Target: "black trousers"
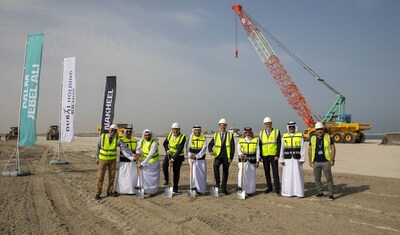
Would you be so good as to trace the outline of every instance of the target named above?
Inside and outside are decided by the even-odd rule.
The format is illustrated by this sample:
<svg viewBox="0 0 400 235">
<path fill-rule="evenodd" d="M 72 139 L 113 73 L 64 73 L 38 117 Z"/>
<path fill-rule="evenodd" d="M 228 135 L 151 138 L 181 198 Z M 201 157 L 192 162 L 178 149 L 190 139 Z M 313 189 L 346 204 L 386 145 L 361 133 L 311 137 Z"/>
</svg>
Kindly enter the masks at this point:
<svg viewBox="0 0 400 235">
<path fill-rule="evenodd" d="M 223 165 L 223 169 L 222 188 L 221 186 L 222 192 L 226 192 L 227 190 L 227 182 L 229 174 L 229 169 L 230 163 L 228 163 L 228 159 L 229 158 L 225 157 L 220 156 L 222 157 L 217 157 L 214 162 L 214 174 L 216 182 L 216 183 L 219 187 L 221 181 L 220 180 L 220 166 Z"/>
<path fill-rule="evenodd" d="M 267 188 L 271 190 L 273 189 L 272 186 L 270 170 L 272 167 L 272 169 L 274 181 L 275 192 L 280 192 L 281 188 L 279 179 L 278 164 L 278 160 L 274 160 L 275 156 L 264 156 L 262 157 L 263 161 L 263 164 L 265 176 L 266 178 Z"/>
<path fill-rule="evenodd" d="M 172 166 L 173 174 L 173 189 L 175 192 L 178 191 L 178 186 L 179 182 L 180 174 L 181 167 L 184 160 L 184 156 L 181 156 L 174 161 Z M 169 158 L 167 157 L 165 157 L 162 164 L 163 170 L 164 178 L 166 182 L 169 182 L 169 170 L 168 172 L 169 164 Z"/>
</svg>

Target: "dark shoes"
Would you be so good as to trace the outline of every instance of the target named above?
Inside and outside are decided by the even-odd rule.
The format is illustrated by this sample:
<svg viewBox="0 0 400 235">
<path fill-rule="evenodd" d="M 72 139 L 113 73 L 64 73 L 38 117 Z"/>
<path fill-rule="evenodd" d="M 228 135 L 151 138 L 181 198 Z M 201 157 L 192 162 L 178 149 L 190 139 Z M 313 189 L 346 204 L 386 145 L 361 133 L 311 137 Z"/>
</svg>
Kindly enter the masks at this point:
<svg viewBox="0 0 400 235">
<path fill-rule="evenodd" d="M 99 194 L 96 194 L 95 199 L 96 200 L 100 200 L 101 198 Z"/>
<path fill-rule="evenodd" d="M 280 191 L 276 192 L 276 193 L 278 197 L 282 196 Z"/>
<path fill-rule="evenodd" d="M 242 191 L 242 188 L 241 187 L 237 187 L 236 190 L 238 191 Z"/>
<path fill-rule="evenodd" d="M 317 193 L 315 196 L 315 197 L 320 198 L 324 196 L 324 194 L 322 193 Z"/>
<path fill-rule="evenodd" d="M 334 201 L 335 199 L 334 195 L 329 195 L 329 199 L 330 201 Z"/>
<path fill-rule="evenodd" d="M 118 192 L 114 191 L 116 192 L 108 192 L 107 195 L 109 197 L 118 197 L 119 196 Z"/>
<path fill-rule="evenodd" d="M 222 191 L 223 194 L 226 195 L 230 195 L 230 192 L 229 192 L 225 190 L 226 191 Z"/>
<path fill-rule="evenodd" d="M 268 188 L 263 192 L 266 194 L 270 193 L 272 190 Z"/>
</svg>

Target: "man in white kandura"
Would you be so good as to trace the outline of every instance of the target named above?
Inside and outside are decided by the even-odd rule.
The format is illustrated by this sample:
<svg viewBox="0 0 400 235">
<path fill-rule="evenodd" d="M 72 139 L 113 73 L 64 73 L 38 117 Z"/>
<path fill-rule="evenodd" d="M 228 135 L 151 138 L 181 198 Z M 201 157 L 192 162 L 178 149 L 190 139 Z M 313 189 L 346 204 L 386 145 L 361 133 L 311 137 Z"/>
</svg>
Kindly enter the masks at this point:
<svg viewBox="0 0 400 235">
<path fill-rule="evenodd" d="M 201 128 L 198 124 L 193 127 L 192 133 L 189 137 L 189 140 L 186 145 L 186 149 L 187 155 L 189 159 L 189 164 L 193 164 L 193 168 L 192 180 L 192 185 L 199 194 L 204 194 L 206 190 L 206 179 L 207 175 L 205 158 L 206 156 L 206 151 L 207 143 L 206 138 L 201 132 Z"/>
<path fill-rule="evenodd" d="M 141 181 L 142 188 L 144 189 L 144 193 L 149 194 L 152 196 L 157 193 L 160 181 L 160 166 L 158 148 L 158 138 L 153 134 L 151 130 L 145 129 L 142 134 L 142 137 L 138 144 L 137 149 L 137 153 L 141 154 L 141 162 L 139 167 L 142 171 L 141 176 L 138 180 Z"/>
<path fill-rule="evenodd" d="M 131 160 L 123 155 L 122 151 L 121 151 L 119 163 L 119 170 L 116 187 L 116 191 L 120 194 L 135 194 L 135 187 L 137 184 L 137 177 L 138 179 L 137 170 L 137 165 L 138 155 L 136 155 L 137 142 L 136 138 L 132 136 L 133 134 L 133 127 L 125 128 L 124 135 L 121 139 L 130 150 L 135 154 L 135 158 Z"/>
<path fill-rule="evenodd" d="M 287 124 L 287 128 L 288 132 L 283 134 L 281 144 L 282 142 L 279 160 L 283 167 L 282 174 L 282 184 L 281 195 L 289 197 L 295 196 L 300 198 L 304 198 L 304 181 L 303 164 L 305 160 L 305 152 L 304 141 L 303 136 L 301 132 L 297 132 L 297 126 L 295 122 L 292 121 Z"/>
<path fill-rule="evenodd" d="M 238 162 L 239 160 L 238 167 L 239 168 L 238 175 L 238 190 L 244 190 L 248 196 L 256 192 L 256 169 L 259 166 L 260 152 L 258 141 L 258 138 L 255 138 L 251 128 L 247 126 L 244 130 L 244 137 L 240 138 L 237 145 L 238 153 Z M 244 170 L 243 183 L 242 180 L 242 171 Z M 244 161 L 244 163 L 241 162 Z"/>
</svg>

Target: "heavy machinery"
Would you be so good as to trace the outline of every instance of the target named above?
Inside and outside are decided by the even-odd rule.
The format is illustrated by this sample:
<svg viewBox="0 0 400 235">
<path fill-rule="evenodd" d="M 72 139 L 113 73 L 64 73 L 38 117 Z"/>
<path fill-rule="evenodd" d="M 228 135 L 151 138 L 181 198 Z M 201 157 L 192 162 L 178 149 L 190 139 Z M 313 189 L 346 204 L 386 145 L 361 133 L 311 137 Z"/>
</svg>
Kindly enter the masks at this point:
<svg viewBox="0 0 400 235">
<path fill-rule="evenodd" d="M 249 39 L 264 64 L 267 68 L 290 105 L 301 118 L 308 128 L 304 132 L 304 136 L 307 141 L 315 132 L 314 126 L 315 120 L 323 122 L 327 130 L 331 135 L 336 143 L 361 143 L 365 141 L 365 136 L 362 131 L 371 129 L 371 124 L 351 123 L 351 115 L 345 113 L 345 97 L 331 86 L 295 55 L 290 51 L 270 33 L 267 31 L 244 11 L 241 5 L 234 5 L 232 8 L 238 16 Z M 337 99 L 331 108 L 325 116 L 321 117 L 312 112 L 312 110 L 292 79 L 281 63 L 278 57 L 272 49 L 263 33 L 263 31 L 297 62 L 318 81 L 332 91 L 337 95 Z M 239 52 L 236 49 L 236 58 Z"/>
<path fill-rule="evenodd" d="M 58 125 L 52 125 L 50 126 L 49 126 L 46 137 L 47 140 L 59 140 L 59 129 Z"/>
<path fill-rule="evenodd" d="M 118 135 L 121 137 L 123 137 L 125 129 L 132 129 L 133 127 L 133 125 L 132 124 L 120 123 L 115 124 L 118 126 Z M 101 130 L 101 126 L 98 126 L 96 127 L 98 132 L 102 131 Z"/>
<path fill-rule="evenodd" d="M 6 141 L 16 139 L 18 138 L 18 127 L 10 127 L 10 131 L 6 134 L 5 139 Z"/>
</svg>

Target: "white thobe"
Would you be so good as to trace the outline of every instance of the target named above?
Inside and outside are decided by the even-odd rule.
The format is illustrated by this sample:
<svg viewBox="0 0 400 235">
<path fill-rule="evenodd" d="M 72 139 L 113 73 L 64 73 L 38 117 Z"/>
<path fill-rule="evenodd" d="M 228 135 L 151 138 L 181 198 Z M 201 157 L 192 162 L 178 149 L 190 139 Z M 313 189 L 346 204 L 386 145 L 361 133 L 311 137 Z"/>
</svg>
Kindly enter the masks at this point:
<svg viewBox="0 0 400 235">
<path fill-rule="evenodd" d="M 242 190 L 244 190 L 246 194 L 253 194 L 256 190 L 256 164 L 255 164 L 248 161 L 244 162 L 238 162 L 238 187 L 242 188 Z M 237 147 L 238 155 L 238 159 L 243 153 L 241 147 L 239 142 L 238 142 Z M 256 157 L 258 163 L 259 161 L 259 145 L 257 142 L 257 146 Z M 251 142 L 251 138 L 245 138 L 246 142 L 249 143 Z M 243 167 L 244 169 L 243 176 L 242 175 Z M 243 177 L 243 182 L 242 183 L 242 179 Z"/>
<path fill-rule="evenodd" d="M 189 141 L 186 142 L 186 149 L 187 155 L 189 159 L 189 164 L 193 164 L 192 167 L 192 173 L 191 186 L 196 188 L 197 191 L 204 194 L 206 191 L 206 182 L 207 174 L 206 165 L 206 161 L 205 159 L 201 160 L 198 159 L 202 158 L 202 156 L 206 154 L 207 143 L 206 139 L 200 152 L 196 154 L 195 158 L 197 159 L 195 160 L 190 159 L 190 155 L 195 154 L 190 152 L 190 145 L 192 141 L 192 133 L 189 138 Z"/>
<path fill-rule="evenodd" d="M 146 159 L 141 162 L 142 167 L 138 182 L 138 186 L 141 186 L 146 194 L 154 194 L 158 191 L 160 180 L 160 163 L 159 161 L 151 163 L 149 163 L 154 154 L 158 149 L 158 141 L 156 141 L 153 146 L 152 146 Z M 144 144 L 148 146 L 150 142 L 143 139 L 143 141 L 142 141 L 138 144 L 137 151 L 138 152 L 142 153 L 141 148 L 142 144 Z"/>
<path fill-rule="evenodd" d="M 304 197 L 304 179 L 303 166 L 305 154 L 304 141 L 302 137 L 301 142 L 301 148 L 300 152 L 301 158 L 297 159 L 292 158 L 290 159 L 284 159 L 283 152 L 284 154 L 284 144 L 281 145 L 280 155 L 279 162 L 284 164 L 282 172 L 282 183 L 281 192 L 282 196 L 292 197 L 293 196 L 300 197 Z M 282 138 L 282 143 L 284 143 L 283 136 Z"/>
<path fill-rule="evenodd" d="M 137 184 L 138 175 L 137 174 L 137 166 L 136 162 L 132 161 L 130 162 L 119 162 L 119 170 L 116 187 L 116 191 L 121 194 L 135 194 L 135 187 Z"/>
</svg>

